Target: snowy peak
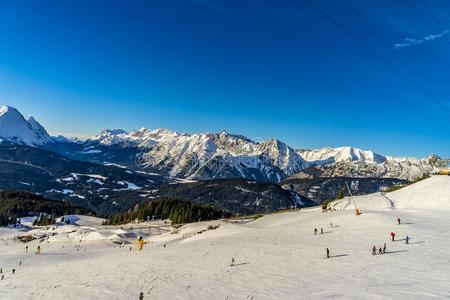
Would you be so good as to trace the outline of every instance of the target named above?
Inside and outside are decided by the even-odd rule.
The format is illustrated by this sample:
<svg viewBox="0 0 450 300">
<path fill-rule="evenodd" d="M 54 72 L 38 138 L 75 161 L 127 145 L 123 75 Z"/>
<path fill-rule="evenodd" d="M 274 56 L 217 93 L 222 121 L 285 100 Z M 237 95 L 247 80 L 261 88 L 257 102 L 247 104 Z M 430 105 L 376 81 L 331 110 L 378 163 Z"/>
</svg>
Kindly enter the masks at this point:
<svg viewBox="0 0 450 300">
<path fill-rule="evenodd" d="M 434 156 L 425 161 L 413 158 L 386 157 L 371 151 L 350 147 L 326 148 L 314 150 L 297 150 L 276 139 L 256 142 L 242 135 L 231 134 L 225 131 L 214 133 L 182 134 L 166 129 L 149 130 L 144 128 L 128 133 L 118 130 L 111 130 L 105 131 L 88 142 L 95 148 L 98 142 L 104 146 L 135 147 L 137 154 L 138 167 L 151 172 L 161 172 L 175 177 L 195 179 L 239 178 L 274 181 L 278 182 L 301 171 L 310 166 L 317 166 L 326 167 L 323 172 L 328 176 L 380 177 L 399 178 L 412 180 L 432 172 L 432 163 Z"/>
<path fill-rule="evenodd" d="M 124 165 L 149 172 L 157 172 L 166 176 L 193 179 L 239 178 L 279 182 L 309 167 L 321 168 L 321 173 L 329 177 L 345 176 L 350 177 L 365 177 L 414 179 L 432 173 L 438 157 L 432 156 L 420 160 L 416 158 L 383 156 L 373 152 L 351 147 L 327 148 L 312 150 L 298 150 L 276 139 L 271 139 L 264 141 L 254 141 L 244 136 L 227 132 L 188 134 L 160 128 L 153 130 L 143 128 L 130 132 L 120 129 L 106 129 L 88 141 L 76 143 L 63 137 L 50 137 L 45 129 L 31 116 L 26 118 L 15 108 L 3 105 L 0 109 L 0 142 L 7 142 L 51 149 L 74 158 L 102 163 L 107 162 Z M 72 142 L 73 145 L 61 145 Z"/>
<path fill-rule="evenodd" d="M 0 106 L 0 139 L 10 142 L 32 146 L 38 146 L 48 144 L 53 142 L 52 138 L 48 134 L 44 127 L 42 126 L 31 116 L 26 119 L 24 117 L 18 110 L 10 106 Z"/>
<path fill-rule="evenodd" d="M 88 142 L 94 148 L 97 142 L 104 146 L 135 147 L 139 150 L 138 161 L 139 167 L 148 170 L 160 172 L 165 172 L 171 176 L 176 177 L 195 179 L 236 178 L 244 178 L 275 181 L 281 180 L 305 167 L 305 162 L 294 150 L 284 143 L 277 140 L 270 140 L 266 142 L 255 142 L 244 136 L 229 133 L 224 131 L 216 133 L 183 134 L 165 129 L 150 130 L 145 127 L 127 134 L 120 131 L 104 131 Z"/>
<path fill-rule="evenodd" d="M 325 148 L 313 150 L 297 150 L 300 156 L 311 164 L 320 165 L 333 163 L 345 161 L 351 162 L 352 161 L 372 163 L 376 163 L 379 164 L 384 162 L 387 160 L 384 156 L 377 154 L 372 151 L 362 150 L 357 148 L 349 147 L 340 147 L 336 148 Z"/>
</svg>

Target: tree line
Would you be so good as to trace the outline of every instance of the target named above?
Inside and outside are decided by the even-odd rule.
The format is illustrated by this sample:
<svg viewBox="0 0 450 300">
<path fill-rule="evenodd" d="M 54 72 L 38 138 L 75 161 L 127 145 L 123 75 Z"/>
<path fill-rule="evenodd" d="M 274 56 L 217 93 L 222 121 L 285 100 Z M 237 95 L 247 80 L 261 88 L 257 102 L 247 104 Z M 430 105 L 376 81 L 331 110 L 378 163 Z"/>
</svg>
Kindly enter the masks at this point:
<svg viewBox="0 0 450 300">
<path fill-rule="evenodd" d="M 229 212 L 209 206 L 194 204 L 190 202 L 175 198 L 164 197 L 151 201 L 143 206 L 136 204 L 134 208 L 125 213 L 112 215 L 104 224 L 107 225 L 116 225 L 129 223 L 135 221 L 142 222 L 151 219 L 170 219 L 173 224 L 178 224 L 227 218 L 233 215 Z"/>
</svg>

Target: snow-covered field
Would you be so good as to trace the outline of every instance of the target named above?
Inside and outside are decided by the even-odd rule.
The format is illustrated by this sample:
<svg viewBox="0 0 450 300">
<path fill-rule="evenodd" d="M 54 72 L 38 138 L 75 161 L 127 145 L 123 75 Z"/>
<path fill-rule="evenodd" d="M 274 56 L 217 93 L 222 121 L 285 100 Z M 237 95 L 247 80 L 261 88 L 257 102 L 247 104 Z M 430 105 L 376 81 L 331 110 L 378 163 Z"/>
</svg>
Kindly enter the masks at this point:
<svg viewBox="0 0 450 300">
<path fill-rule="evenodd" d="M 249 223 L 241 222 L 213 221 L 186 225 L 173 234 L 169 226 L 162 222 L 123 228 L 109 227 L 105 229 L 93 219 L 85 220 L 81 217 L 78 225 L 62 226 L 54 230 L 34 230 L 42 234 L 58 231 L 46 242 L 30 241 L 28 255 L 24 251 L 25 244 L 11 238 L 21 233 L 12 229 L 0 228 L 0 265 L 6 278 L 0 281 L 0 299 L 138 299 L 140 291 L 144 293 L 144 299 L 397 299 L 439 299 L 450 298 L 450 220 L 450 177 L 436 176 L 392 193 L 355 197 L 356 203 L 363 213 L 359 216 L 354 215 L 352 203 L 346 199 L 335 205 L 337 211 L 322 213 L 320 209 L 312 209 L 268 215 Z M 143 235 L 148 242 L 140 253 L 135 248 L 135 235 Z M 379 247 L 387 243 L 386 254 L 373 256 L 370 251 L 374 245 Z M 397 235 L 397 241 L 391 242 L 389 234 L 393 230 Z M 38 243 L 42 249 L 41 256 L 33 253 Z M 113 241 L 133 242 L 121 247 Z M 331 259 L 325 259 L 327 246 L 331 252 Z M 217 229 L 206 230 L 209 225 L 220 225 Z M 403 240 L 407 234 L 410 238 L 409 245 Z M 229 266 L 233 257 L 236 261 L 235 266 Z M 314 228 L 319 228 L 319 234 L 313 235 Z M 402 220 L 402 225 L 397 224 L 398 217 Z M 324 228 L 324 234 L 320 234 L 320 228 Z M 10 273 L 14 267 L 16 274 Z"/>
</svg>

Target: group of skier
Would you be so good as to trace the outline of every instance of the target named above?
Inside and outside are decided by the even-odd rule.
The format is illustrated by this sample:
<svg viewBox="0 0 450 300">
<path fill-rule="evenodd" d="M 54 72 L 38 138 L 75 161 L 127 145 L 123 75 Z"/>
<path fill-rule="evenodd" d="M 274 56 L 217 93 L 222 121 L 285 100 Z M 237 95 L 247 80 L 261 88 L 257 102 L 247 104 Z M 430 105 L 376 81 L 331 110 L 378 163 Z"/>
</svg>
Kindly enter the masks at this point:
<svg viewBox="0 0 450 300">
<path fill-rule="evenodd" d="M 386 243 L 384 243 L 384 246 L 379 248 L 378 250 L 378 254 L 384 254 L 386 250 Z M 396 235 L 394 232 L 390 232 L 391 241 L 395 242 L 396 241 L 395 239 Z M 376 255 L 377 254 L 377 250 L 376 246 L 373 246 L 372 251 L 372 255 Z M 406 236 L 405 239 L 405 243 L 408 244 L 409 244 L 409 236 Z M 401 220 L 398 216 L 397 220 L 397 224 L 399 225 L 401 224 Z"/>
<path fill-rule="evenodd" d="M 379 255 L 384 254 L 385 254 L 386 250 L 386 243 L 384 243 L 383 247 L 379 247 L 378 249 L 378 253 Z M 374 245 L 372 249 L 372 255 L 377 255 L 377 247 Z"/>
<path fill-rule="evenodd" d="M 386 252 L 386 248 L 387 246 L 385 242 L 382 247 L 378 247 L 378 248 L 374 245 L 372 248 L 372 255 L 377 255 L 385 254 Z M 395 241 L 396 234 L 394 232 L 390 232 L 391 241 Z M 329 248 L 326 248 L 326 258 L 330 258 L 330 252 Z M 406 236 L 405 241 L 406 244 L 409 244 L 409 240 L 410 240 L 409 236 Z M 397 218 L 397 222 L 399 226 L 401 223 L 401 219 L 399 218 Z M 316 228 L 314 228 L 314 235 L 317 235 L 318 229 Z M 322 227 L 320 233 L 323 234 L 323 229 Z M 333 227 L 332 223 L 330 223 L 330 226 Z"/>
</svg>

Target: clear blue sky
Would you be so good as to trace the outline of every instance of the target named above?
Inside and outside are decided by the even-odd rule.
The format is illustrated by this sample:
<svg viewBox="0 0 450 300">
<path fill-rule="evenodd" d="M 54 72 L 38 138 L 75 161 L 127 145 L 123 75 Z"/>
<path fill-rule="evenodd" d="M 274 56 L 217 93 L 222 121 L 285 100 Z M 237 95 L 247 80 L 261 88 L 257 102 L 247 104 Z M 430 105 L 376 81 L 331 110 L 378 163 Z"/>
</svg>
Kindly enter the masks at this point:
<svg viewBox="0 0 450 300">
<path fill-rule="evenodd" d="M 183 132 L 228 131 L 263 139 L 275 137 L 296 147 L 308 148 L 349 145 L 374 150 L 382 154 L 424 156 L 432 152 L 450 157 L 450 117 L 440 105 L 450 109 L 450 32 L 450 2 L 445 0 L 397 1 L 346 1 L 324 0 L 309 0 L 334 19 L 334 23 L 304 0 L 214 0 L 78 1 L 0 0 L 0 102 L 16 107 L 25 114 L 31 114 L 50 131 L 82 135 L 94 134 L 104 128 L 167 128 Z"/>
</svg>

